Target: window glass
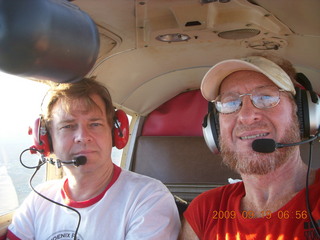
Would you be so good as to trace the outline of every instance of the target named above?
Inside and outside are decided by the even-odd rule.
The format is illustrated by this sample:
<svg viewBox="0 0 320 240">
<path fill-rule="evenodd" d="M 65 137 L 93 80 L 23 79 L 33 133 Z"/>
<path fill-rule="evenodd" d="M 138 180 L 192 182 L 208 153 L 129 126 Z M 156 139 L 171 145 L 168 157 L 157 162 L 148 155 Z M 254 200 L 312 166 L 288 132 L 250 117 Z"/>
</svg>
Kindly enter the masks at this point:
<svg viewBox="0 0 320 240">
<path fill-rule="evenodd" d="M 28 169 L 22 166 L 19 160 L 19 157 L 22 151 L 29 148 L 33 145 L 32 137 L 28 135 L 28 127 L 33 125 L 33 123 L 40 114 L 40 108 L 42 100 L 48 88 L 45 84 L 5 74 L 0 72 L 0 80 L 1 84 L 0 91 L 0 107 L 1 111 L 0 126 L 0 215 L 10 212 L 17 207 L 21 203 L 31 190 L 29 186 L 29 180 L 35 169 Z M 39 156 L 35 155 L 31 155 L 28 150 L 22 157 L 24 163 L 29 166 L 33 166 L 37 165 Z M 45 180 L 45 167 L 42 167 L 32 182 L 34 186 Z"/>
</svg>

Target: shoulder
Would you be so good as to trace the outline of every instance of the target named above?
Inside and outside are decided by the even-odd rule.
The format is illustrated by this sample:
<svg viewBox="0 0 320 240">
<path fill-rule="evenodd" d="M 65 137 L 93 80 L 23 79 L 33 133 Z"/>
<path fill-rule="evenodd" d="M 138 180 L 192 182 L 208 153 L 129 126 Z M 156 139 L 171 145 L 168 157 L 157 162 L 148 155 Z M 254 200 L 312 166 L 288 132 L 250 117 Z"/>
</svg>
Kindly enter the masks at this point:
<svg viewBox="0 0 320 240">
<path fill-rule="evenodd" d="M 239 183 L 230 184 L 220 187 L 212 189 L 203 193 L 199 195 L 194 199 L 193 199 L 183 215 L 194 231 L 200 236 L 203 232 L 206 226 L 210 226 L 211 229 L 216 222 L 217 221 L 211 221 L 213 216 L 214 216 L 215 212 L 221 211 L 228 212 L 229 210 L 234 208 L 238 201 L 244 194 L 244 187 L 242 182 L 237 182 Z M 229 207 L 232 206 L 232 208 Z"/>
<path fill-rule="evenodd" d="M 207 199 L 218 198 L 220 199 L 226 196 L 228 197 L 231 194 L 241 193 L 244 189 L 243 184 L 242 182 L 237 182 L 239 183 L 230 184 L 220 187 L 209 190 L 201 194 L 193 200 L 196 201 L 203 201 Z"/>
<path fill-rule="evenodd" d="M 66 179 L 57 179 L 55 180 L 51 180 L 41 183 L 38 185 L 37 185 L 35 189 L 38 191 L 42 192 L 51 191 L 56 191 L 61 189 L 65 180 Z"/>
<path fill-rule="evenodd" d="M 121 173 L 119 177 L 120 178 L 127 180 L 130 180 L 135 182 L 133 183 L 140 185 L 138 184 L 149 185 L 147 184 L 153 185 L 160 186 L 160 187 L 165 185 L 160 181 L 154 178 L 152 178 L 148 176 L 126 170 L 122 169 Z"/>
<path fill-rule="evenodd" d="M 118 193 L 117 197 L 126 201 L 125 205 L 129 207 L 128 212 L 128 218 L 131 221 L 127 223 L 129 231 L 127 237 L 131 239 L 141 239 L 143 235 L 150 239 L 177 239 L 180 227 L 180 221 L 178 211 L 173 196 L 164 184 L 160 181 L 153 178 L 126 170 L 122 170 L 116 184 Z"/>
<path fill-rule="evenodd" d="M 31 202 L 39 200 L 45 200 L 41 197 L 40 197 L 38 193 L 39 193 L 46 196 L 46 197 L 50 198 L 54 197 L 58 192 L 59 194 L 62 187 L 65 180 L 66 179 L 59 179 L 57 180 L 52 180 L 41 183 L 35 187 L 35 191 L 31 191 L 27 198 L 26 198 L 24 202 Z"/>
<path fill-rule="evenodd" d="M 189 211 L 193 209 L 199 211 L 201 211 L 201 209 L 205 209 L 206 211 L 209 209 L 220 207 L 221 204 L 229 205 L 227 204 L 231 201 L 235 201 L 233 200 L 240 197 L 244 194 L 244 187 L 242 182 L 237 182 L 239 183 L 230 184 L 220 187 L 212 189 L 203 193 L 199 195 L 194 199 L 193 199 L 188 208 Z"/>
<path fill-rule="evenodd" d="M 122 187 L 131 189 L 135 189 L 139 191 L 140 192 L 146 191 L 157 192 L 161 192 L 170 193 L 166 186 L 160 181 L 156 179 L 143 175 L 137 173 L 122 169 L 121 173 L 119 177 L 118 182 Z"/>
<path fill-rule="evenodd" d="M 173 196 L 166 186 L 160 181 L 156 179 L 143 175 L 126 170 L 122 170 L 120 175 L 115 185 L 114 191 L 118 192 L 117 193 L 117 197 L 121 199 L 126 199 L 125 201 L 130 203 L 130 207 L 135 217 L 150 215 L 150 213 L 153 217 L 162 215 L 163 216 L 169 216 L 176 220 L 179 218 L 177 208 Z"/>
</svg>

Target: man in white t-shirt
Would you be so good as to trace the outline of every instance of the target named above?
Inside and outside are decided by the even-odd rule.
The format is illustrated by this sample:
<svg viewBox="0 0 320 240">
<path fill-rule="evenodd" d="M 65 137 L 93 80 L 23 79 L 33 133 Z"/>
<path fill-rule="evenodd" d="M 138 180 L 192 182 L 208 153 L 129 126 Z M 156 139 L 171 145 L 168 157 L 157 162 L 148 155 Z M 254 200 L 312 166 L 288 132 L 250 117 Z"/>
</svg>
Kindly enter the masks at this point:
<svg viewBox="0 0 320 240">
<path fill-rule="evenodd" d="M 54 86 L 50 89 L 42 106 L 44 110 L 43 117 L 51 144 L 49 151 L 55 155 L 55 159 L 60 159 L 64 169 L 66 177 L 62 180 L 49 181 L 38 186 L 35 190 L 49 199 L 45 199 L 33 191 L 16 212 L 12 222 L 8 229 L 7 239 L 37 239 L 41 240 L 66 239 L 110 239 L 114 240 L 121 239 L 131 240 L 154 239 L 164 240 L 177 239 L 180 226 L 179 215 L 173 197 L 165 186 L 160 182 L 154 179 L 121 169 L 112 163 L 111 152 L 114 142 L 114 130 L 115 112 L 108 90 L 103 86 L 93 79 L 85 78 L 79 82 Z M 66 164 L 73 159 L 81 159 L 77 167 L 71 164 Z"/>
</svg>

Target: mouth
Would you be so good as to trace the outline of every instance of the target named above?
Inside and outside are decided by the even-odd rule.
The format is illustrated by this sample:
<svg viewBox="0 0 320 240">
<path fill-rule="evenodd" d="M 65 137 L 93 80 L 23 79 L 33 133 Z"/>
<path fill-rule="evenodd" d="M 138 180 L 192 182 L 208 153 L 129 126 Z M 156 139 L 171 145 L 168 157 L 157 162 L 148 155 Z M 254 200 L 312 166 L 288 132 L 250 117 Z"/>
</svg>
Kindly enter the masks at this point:
<svg viewBox="0 0 320 240">
<path fill-rule="evenodd" d="M 91 154 L 95 151 L 81 151 L 77 152 L 73 155 L 77 157 L 78 156 L 86 156 Z"/>
<path fill-rule="evenodd" d="M 259 134 L 245 136 L 241 136 L 240 139 L 243 140 L 254 139 L 264 137 L 270 134 L 266 133 L 261 133 Z"/>
</svg>

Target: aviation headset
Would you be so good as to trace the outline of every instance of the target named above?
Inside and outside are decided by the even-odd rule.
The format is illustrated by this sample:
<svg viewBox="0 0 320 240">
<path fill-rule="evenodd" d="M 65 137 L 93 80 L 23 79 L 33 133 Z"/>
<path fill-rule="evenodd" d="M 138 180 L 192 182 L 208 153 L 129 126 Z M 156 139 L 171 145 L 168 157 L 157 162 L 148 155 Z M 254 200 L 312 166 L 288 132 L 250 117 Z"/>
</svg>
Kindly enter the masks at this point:
<svg viewBox="0 0 320 240">
<path fill-rule="evenodd" d="M 39 152 L 45 156 L 49 156 L 53 151 L 52 143 L 50 135 L 46 127 L 45 120 L 41 117 L 35 120 L 33 130 L 30 126 L 29 129 L 28 134 L 33 136 L 34 145 L 30 149 L 30 153 L 34 154 Z M 124 148 L 128 141 L 129 133 L 129 123 L 128 118 L 126 114 L 123 110 L 115 110 L 114 125 L 112 130 L 113 136 L 113 144 L 116 148 L 120 149 Z"/>
<path fill-rule="evenodd" d="M 296 92 L 295 99 L 298 108 L 297 112 L 300 128 L 300 132 L 301 138 L 308 138 L 315 135 L 320 129 L 320 100 L 318 95 L 314 92 L 311 84 L 307 77 L 302 73 L 297 73 L 296 78 L 297 82 L 301 84 L 305 89 L 301 89 L 300 87 L 295 87 Z M 219 140 L 220 131 L 219 120 L 219 114 L 214 105 L 214 103 L 210 102 L 208 104 L 208 113 L 205 115 L 202 126 L 204 138 L 210 150 L 214 153 L 219 153 L 220 149 Z"/>
</svg>

